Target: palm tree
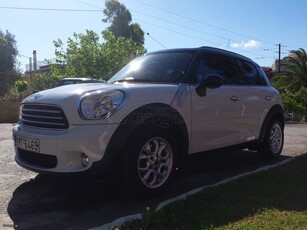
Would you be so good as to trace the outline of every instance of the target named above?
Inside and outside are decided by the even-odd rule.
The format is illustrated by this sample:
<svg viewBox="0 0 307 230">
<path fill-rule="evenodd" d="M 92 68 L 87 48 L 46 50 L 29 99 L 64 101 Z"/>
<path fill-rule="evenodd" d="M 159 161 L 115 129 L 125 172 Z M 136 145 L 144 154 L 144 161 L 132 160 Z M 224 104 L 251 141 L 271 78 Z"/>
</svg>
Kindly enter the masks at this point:
<svg viewBox="0 0 307 230">
<path fill-rule="evenodd" d="M 307 55 L 306 51 L 302 48 L 298 49 L 300 50 L 296 50 L 290 51 L 290 52 L 289 56 L 285 58 L 285 62 L 282 65 L 282 66 L 284 70 L 282 74 L 288 75 L 294 79 L 298 80 L 301 84 L 301 86 L 307 87 Z"/>
</svg>

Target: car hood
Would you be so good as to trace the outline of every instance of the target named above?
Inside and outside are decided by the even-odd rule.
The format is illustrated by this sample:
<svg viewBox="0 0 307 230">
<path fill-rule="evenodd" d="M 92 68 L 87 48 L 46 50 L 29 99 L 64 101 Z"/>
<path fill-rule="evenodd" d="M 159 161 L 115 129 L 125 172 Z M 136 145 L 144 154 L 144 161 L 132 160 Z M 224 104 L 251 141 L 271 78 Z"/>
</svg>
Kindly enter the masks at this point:
<svg viewBox="0 0 307 230">
<path fill-rule="evenodd" d="M 170 105 L 175 96 L 179 86 L 175 84 L 152 84 L 130 83 L 107 84 L 95 83 L 66 85 L 35 93 L 24 99 L 22 103 L 49 104 L 55 105 L 61 107 L 64 111 L 71 124 L 83 123 L 85 122 L 79 115 L 78 109 L 80 104 L 81 98 L 86 94 L 95 91 L 102 91 L 119 90 L 125 92 L 125 103 L 121 109 L 121 117 L 120 119 L 115 116 L 111 116 L 107 123 L 116 123 L 120 122 L 122 118 L 134 110 L 144 105 L 154 103 L 161 103 Z M 96 123 L 100 121 L 86 121 Z"/>
<path fill-rule="evenodd" d="M 31 95 L 24 99 L 22 103 L 42 103 L 55 104 L 60 105 L 61 101 L 70 100 L 75 98 L 79 98 L 86 93 L 91 92 L 97 90 L 102 90 L 110 88 L 112 88 L 112 86 L 107 84 L 73 84 L 69 85 L 61 86 L 46 90 L 42 91 L 40 91 Z"/>
</svg>

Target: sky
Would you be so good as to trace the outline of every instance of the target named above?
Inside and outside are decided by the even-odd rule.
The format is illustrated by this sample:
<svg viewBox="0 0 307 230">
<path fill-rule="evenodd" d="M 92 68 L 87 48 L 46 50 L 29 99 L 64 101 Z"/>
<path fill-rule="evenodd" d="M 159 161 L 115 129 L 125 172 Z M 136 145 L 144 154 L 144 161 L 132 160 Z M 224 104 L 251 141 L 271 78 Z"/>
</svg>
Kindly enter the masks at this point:
<svg viewBox="0 0 307 230">
<path fill-rule="evenodd" d="M 145 33 L 145 47 L 148 52 L 169 48 L 185 48 L 205 46 L 210 46 L 224 49 L 239 53 L 250 58 L 262 66 L 270 66 L 279 55 L 279 44 L 281 44 L 281 57 L 287 56 L 289 51 L 304 48 L 307 52 L 307 0 L 288 1 L 272 0 L 135 0 L 119 0 L 132 13 L 132 22 L 139 24 Z M 85 33 L 88 28 L 99 34 L 110 25 L 102 22 L 105 0 L 0 0 L 0 29 L 3 33 L 7 30 L 15 36 L 19 53 L 18 59 L 22 69 L 26 69 L 25 64 L 29 64 L 29 57 L 32 57 L 33 50 L 37 50 L 37 57 L 38 61 L 55 58 L 53 41 L 59 38 L 64 42 L 75 33 Z"/>
</svg>

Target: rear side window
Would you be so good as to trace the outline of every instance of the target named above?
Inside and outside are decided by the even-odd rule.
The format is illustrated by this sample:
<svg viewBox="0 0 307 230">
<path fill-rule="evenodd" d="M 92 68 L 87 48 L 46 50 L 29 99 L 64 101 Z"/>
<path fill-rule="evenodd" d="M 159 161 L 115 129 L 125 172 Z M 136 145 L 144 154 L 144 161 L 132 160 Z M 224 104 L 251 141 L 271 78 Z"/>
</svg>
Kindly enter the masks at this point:
<svg viewBox="0 0 307 230">
<path fill-rule="evenodd" d="M 257 66 L 257 69 L 260 76 L 261 80 L 263 84 L 261 85 L 270 85 L 270 81 L 265 73 L 261 67 Z"/>
<path fill-rule="evenodd" d="M 236 84 L 239 85 L 264 85 L 264 83 L 261 78 L 255 66 L 251 63 L 243 60 L 235 59 L 234 60 L 235 64 L 236 62 L 237 68 L 237 79 Z"/>
</svg>

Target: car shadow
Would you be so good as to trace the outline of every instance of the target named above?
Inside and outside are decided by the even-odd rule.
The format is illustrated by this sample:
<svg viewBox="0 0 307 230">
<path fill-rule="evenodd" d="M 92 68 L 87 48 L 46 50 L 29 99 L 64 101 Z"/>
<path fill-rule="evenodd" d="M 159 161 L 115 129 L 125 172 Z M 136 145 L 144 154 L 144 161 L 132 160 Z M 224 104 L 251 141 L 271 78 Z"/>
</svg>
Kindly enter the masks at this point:
<svg viewBox="0 0 307 230">
<path fill-rule="evenodd" d="M 194 189 L 208 185 L 214 184 L 222 180 L 248 172 L 253 171 L 261 167 L 283 161 L 290 157 L 282 156 L 278 161 L 270 162 L 264 162 L 255 151 L 237 151 L 228 153 L 224 152 L 220 153 L 200 154 L 190 157 L 185 163 L 182 169 L 178 170 L 177 176 L 167 190 L 161 195 L 151 199 L 143 200 L 130 199 L 124 196 L 124 191 L 119 191 L 108 181 L 93 180 L 77 176 L 64 176 L 38 175 L 33 179 L 22 184 L 15 190 L 7 208 L 8 213 L 14 223 L 15 229 L 87 229 L 101 226 L 121 217 L 145 212 L 146 208 L 149 207 L 153 210 L 162 202 L 188 192 Z"/>
</svg>

